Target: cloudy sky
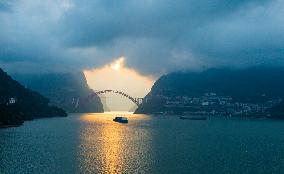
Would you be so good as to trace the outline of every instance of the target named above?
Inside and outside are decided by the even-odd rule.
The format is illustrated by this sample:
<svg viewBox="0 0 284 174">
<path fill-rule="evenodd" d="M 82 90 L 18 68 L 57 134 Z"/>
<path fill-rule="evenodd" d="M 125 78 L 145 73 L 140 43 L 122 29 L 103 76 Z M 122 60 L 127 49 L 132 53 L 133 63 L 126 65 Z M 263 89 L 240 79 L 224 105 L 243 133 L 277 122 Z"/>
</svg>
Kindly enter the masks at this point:
<svg viewBox="0 0 284 174">
<path fill-rule="evenodd" d="M 234 66 L 238 67 L 260 65 L 284 65 L 284 0 L 278 0 L 155 0 L 52 0 L 0 0 L 0 67 L 10 72 L 37 72 L 60 71 L 74 71 L 97 68 L 109 63 L 121 56 L 125 56 L 125 64 L 143 74 L 157 76 L 171 71 L 193 69 L 201 69 L 219 66 Z"/>
</svg>

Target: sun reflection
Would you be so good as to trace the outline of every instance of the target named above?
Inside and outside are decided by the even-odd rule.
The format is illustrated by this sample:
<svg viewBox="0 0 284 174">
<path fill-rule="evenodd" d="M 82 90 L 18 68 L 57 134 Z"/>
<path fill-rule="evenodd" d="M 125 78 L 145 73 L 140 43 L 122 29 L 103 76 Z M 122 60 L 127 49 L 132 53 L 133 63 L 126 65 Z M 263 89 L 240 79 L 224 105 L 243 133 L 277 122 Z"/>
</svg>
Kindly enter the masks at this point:
<svg viewBox="0 0 284 174">
<path fill-rule="evenodd" d="M 124 150 L 123 142 L 122 138 L 123 134 L 120 127 L 121 125 L 116 124 L 112 124 L 112 116 L 106 114 L 98 116 L 98 114 L 88 114 L 80 118 L 81 120 L 90 125 L 82 131 L 81 140 L 81 152 L 80 156 L 82 156 L 81 161 L 81 170 L 87 173 L 93 173 L 91 172 L 99 173 L 102 171 L 112 173 L 116 173 L 122 170 L 121 168 L 125 162 L 123 157 L 122 159 L 123 154 L 121 154 Z M 95 123 L 97 127 L 95 132 L 92 128 Z"/>
<path fill-rule="evenodd" d="M 131 125 L 142 121 L 146 121 L 150 119 L 150 117 L 143 115 L 123 114 L 130 119 L 130 124 L 120 124 L 112 121 L 112 120 L 116 114 L 113 113 L 109 114 L 103 113 L 105 114 L 87 114 L 81 117 L 80 119 L 83 125 L 80 137 L 80 150 L 79 154 L 80 170 L 83 173 L 136 173 L 140 170 L 151 168 L 149 165 L 152 160 L 146 155 L 150 153 L 149 144 L 152 138 L 151 134 L 146 129 L 138 129 Z M 146 145 L 144 147 L 138 142 L 142 142 Z"/>
</svg>

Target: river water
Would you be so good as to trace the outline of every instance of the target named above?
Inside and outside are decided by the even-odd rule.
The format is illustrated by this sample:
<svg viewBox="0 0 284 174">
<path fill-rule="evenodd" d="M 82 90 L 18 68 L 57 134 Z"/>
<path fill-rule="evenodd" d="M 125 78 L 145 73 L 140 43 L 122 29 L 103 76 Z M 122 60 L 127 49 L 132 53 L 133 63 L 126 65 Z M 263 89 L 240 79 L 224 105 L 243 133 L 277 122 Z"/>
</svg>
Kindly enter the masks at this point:
<svg viewBox="0 0 284 174">
<path fill-rule="evenodd" d="M 204 121 L 182 120 L 172 116 L 158 117 L 143 115 L 123 114 L 129 118 L 129 124 L 122 124 L 111 121 L 117 115 L 110 113 L 103 114 L 71 114 L 66 118 L 51 118 L 28 121 L 22 126 L 16 128 L 0 129 L 0 173 L 8 174 L 45 173 L 55 174 L 86 173 L 170 173 L 201 173 L 217 174 L 228 173 L 232 174 L 259 173 L 267 174 L 272 173 L 284 173 L 284 121 L 264 120 L 232 119 L 212 119 Z"/>
</svg>

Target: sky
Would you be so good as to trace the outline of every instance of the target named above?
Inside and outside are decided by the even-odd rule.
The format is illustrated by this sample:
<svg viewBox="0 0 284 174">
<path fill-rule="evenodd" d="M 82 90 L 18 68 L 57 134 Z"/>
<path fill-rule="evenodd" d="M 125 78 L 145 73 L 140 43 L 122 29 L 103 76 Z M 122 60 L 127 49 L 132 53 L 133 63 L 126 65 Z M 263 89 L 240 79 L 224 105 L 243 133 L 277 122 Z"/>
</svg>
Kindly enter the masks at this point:
<svg viewBox="0 0 284 174">
<path fill-rule="evenodd" d="M 150 92 L 151 88 L 155 81 L 154 77 L 150 76 L 141 75 L 135 70 L 125 66 L 125 57 L 119 57 L 111 63 L 99 68 L 89 70 L 85 70 L 84 73 L 87 80 L 88 86 L 97 91 L 101 91 L 110 89 L 111 90 L 123 92 L 130 96 L 134 98 L 142 98 L 146 96 Z M 132 112 L 137 109 L 137 105 L 127 98 L 121 95 L 116 94 L 112 93 L 107 93 L 102 95 L 99 95 L 101 99 L 104 106 L 104 111 L 128 111 Z"/>
<path fill-rule="evenodd" d="M 242 67 L 260 65 L 284 65 L 284 0 L 174 0 L 125 0 L 121 1 L 113 0 L 47 0 L 43 1 L 35 0 L 0 0 L 0 67 L 9 72 L 35 73 L 91 70 L 101 68 L 122 56 L 125 58 L 124 64 L 131 69 L 142 75 L 158 77 L 163 74 L 180 70 L 198 70 L 221 66 Z"/>
</svg>

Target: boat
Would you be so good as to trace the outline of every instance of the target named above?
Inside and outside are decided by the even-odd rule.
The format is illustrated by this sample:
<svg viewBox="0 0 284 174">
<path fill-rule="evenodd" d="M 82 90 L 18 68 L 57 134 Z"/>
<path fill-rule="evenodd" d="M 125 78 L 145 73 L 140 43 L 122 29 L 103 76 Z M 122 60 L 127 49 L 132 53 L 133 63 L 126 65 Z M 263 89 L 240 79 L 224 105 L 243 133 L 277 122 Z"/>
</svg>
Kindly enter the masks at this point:
<svg viewBox="0 0 284 174">
<path fill-rule="evenodd" d="M 178 118 L 183 119 L 196 120 L 207 120 L 207 117 L 205 116 L 181 116 Z"/>
<path fill-rule="evenodd" d="M 125 117 L 115 117 L 113 120 L 113 121 L 121 123 L 128 123 L 128 119 Z"/>
</svg>

